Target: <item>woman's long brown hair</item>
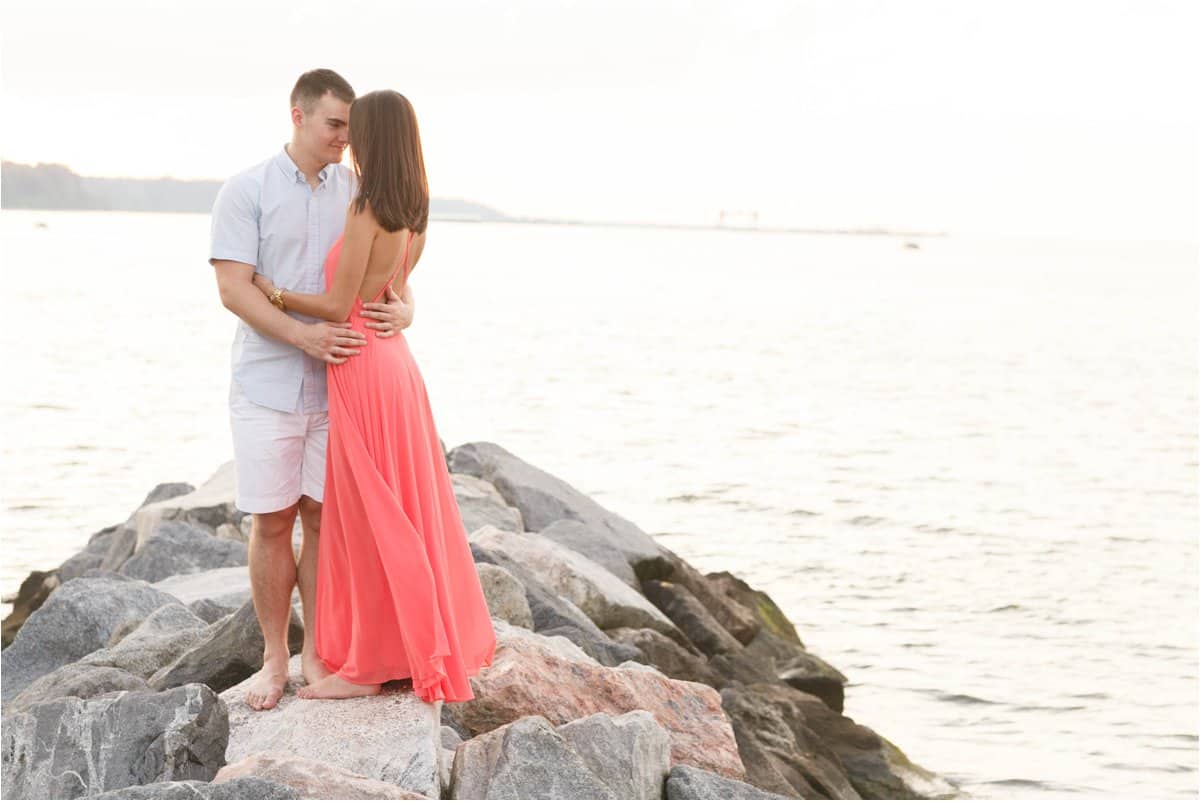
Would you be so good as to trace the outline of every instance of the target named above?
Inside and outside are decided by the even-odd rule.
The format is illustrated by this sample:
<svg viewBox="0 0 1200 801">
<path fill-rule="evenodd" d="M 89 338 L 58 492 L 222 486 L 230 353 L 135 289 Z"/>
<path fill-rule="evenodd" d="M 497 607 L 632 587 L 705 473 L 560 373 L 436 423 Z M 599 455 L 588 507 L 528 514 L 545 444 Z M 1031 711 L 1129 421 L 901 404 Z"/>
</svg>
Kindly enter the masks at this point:
<svg viewBox="0 0 1200 801">
<path fill-rule="evenodd" d="M 407 229 L 419 234 L 425 231 L 428 219 L 429 194 L 417 121 L 411 103 L 400 93 L 390 90 L 378 90 L 356 98 L 350 107 L 349 140 L 355 173 L 358 177 L 358 192 L 353 202 L 356 213 L 362 213 L 368 202 L 376 218 L 384 229 L 390 232 Z"/>
</svg>

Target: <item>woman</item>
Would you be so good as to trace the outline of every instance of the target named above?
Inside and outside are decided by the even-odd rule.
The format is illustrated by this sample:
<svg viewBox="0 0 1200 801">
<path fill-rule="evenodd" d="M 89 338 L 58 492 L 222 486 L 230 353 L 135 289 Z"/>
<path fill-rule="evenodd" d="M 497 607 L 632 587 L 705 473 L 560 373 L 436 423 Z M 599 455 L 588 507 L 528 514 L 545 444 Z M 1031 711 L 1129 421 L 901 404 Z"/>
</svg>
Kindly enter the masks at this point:
<svg viewBox="0 0 1200 801">
<path fill-rule="evenodd" d="M 303 698 L 338 698 L 378 694 L 382 682 L 411 676 L 415 693 L 425 701 L 466 701 L 474 697 L 468 678 L 492 662 L 497 641 L 463 527 L 423 381 L 403 334 L 377 339 L 356 312 L 361 303 L 378 299 L 390 284 L 398 294 L 425 249 L 429 196 L 417 123 L 411 104 L 397 92 L 384 90 L 363 95 L 351 104 L 349 143 L 359 189 L 348 210 L 344 232 L 325 259 L 326 292 L 315 296 L 278 288 L 259 274 L 254 283 L 279 307 L 331 321 L 350 321 L 369 341 L 356 357 L 328 367 L 329 423 L 325 494 L 320 530 L 314 637 L 316 652 L 331 674 L 297 691 Z"/>
</svg>

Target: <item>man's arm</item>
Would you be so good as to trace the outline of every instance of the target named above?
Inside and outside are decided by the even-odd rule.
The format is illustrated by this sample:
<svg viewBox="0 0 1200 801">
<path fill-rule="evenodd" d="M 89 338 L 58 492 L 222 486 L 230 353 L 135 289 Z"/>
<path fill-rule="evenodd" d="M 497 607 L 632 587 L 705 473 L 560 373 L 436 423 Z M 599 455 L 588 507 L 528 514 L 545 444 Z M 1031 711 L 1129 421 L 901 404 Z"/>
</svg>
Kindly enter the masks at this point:
<svg viewBox="0 0 1200 801">
<path fill-rule="evenodd" d="M 358 353 L 357 348 L 366 344 L 365 335 L 350 329 L 350 323 L 326 323 L 305 324 L 285 314 L 273 306 L 253 284 L 254 266 L 242 262 L 214 259 L 213 263 L 222 304 L 258 332 L 273 339 L 298 348 L 311 356 L 333 364 L 341 364 L 349 357 Z"/>
</svg>

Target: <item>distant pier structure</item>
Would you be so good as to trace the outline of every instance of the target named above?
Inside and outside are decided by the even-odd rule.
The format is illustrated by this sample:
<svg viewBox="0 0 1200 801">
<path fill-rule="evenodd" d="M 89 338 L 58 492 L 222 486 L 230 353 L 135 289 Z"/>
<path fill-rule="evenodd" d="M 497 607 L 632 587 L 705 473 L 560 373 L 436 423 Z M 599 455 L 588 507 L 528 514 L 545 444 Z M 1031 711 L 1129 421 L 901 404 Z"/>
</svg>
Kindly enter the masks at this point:
<svg viewBox="0 0 1200 801">
<path fill-rule="evenodd" d="M 722 209 L 719 213 L 718 226 L 727 227 L 737 227 L 741 228 L 748 227 L 758 227 L 758 220 L 759 216 L 757 211 L 747 211 Z"/>
</svg>

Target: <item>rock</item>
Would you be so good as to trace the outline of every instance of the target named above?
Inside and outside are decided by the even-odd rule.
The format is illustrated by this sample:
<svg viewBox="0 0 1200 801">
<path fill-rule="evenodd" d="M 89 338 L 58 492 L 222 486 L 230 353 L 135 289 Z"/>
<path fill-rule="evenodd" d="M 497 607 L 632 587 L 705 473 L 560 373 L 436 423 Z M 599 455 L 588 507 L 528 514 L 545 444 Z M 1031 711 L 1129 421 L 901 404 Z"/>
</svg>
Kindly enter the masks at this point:
<svg viewBox="0 0 1200 801">
<path fill-rule="evenodd" d="M 499 551 L 494 552 L 474 541 L 470 545 L 475 564 L 495 564 L 501 566 L 520 581 L 525 590 L 526 598 L 532 616 L 534 630 L 561 633 L 575 641 L 593 658 L 606 665 L 615 665 L 630 658 L 627 648 L 611 641 L 581 610 L 568 600 L 561 598 L 544 585 L 526 568 Z"/>
<path fill-rule="evenodd" d="M 194 573 L 215 568 L 247 565 L 247 546 L 239 542 L 220 539 L 200 528 L 185 522 L 170 520 L 160 522 L 142 539 L 133 555 L 120 566 L 119 573 L 151 582 L 157 582 L 172 575 Z"/>
<path fill-rule="evenodd" d="M 144 620 L 136 623 L 130 632 L 108 648 L 95 651 L 82 658 L 79 663 L 118 668 L 146 680 L 163 666 L 172 662 L 202 638 L 206 628 L 206 623 L 181 604 L 173 602 L 159 607 Z"/>
<path fill-rule="evenodd" d="M 248 544 L 249 540 L 248 536 L 243 532 L 241 527 L 230 523 L 223 523 L 216 528 L 215 536 L 219 539 L 224 539 Z"/>
<path fill-rule="evenodd" d="M 669 617 L 694 645 L 707 655 L 711 656 L 720 653 L 730 653 L 740 651 L 743 646 L 717 622 L 702 604 L 684 586 L 667 581 L 648 580 L 642 583 L 646 597 Z"/>
<path fill-rule="evenodd" d="M 679 680 L 700 682 L 719 689 L 726 683 L 725 679 L 709 665 L 697 649 L 688 650 L 659 632 L 649 629 L 618 628 L 606 630 L 605 634 L 617 641 L 638 648 L 644 655 L 638 660 L 654 666 L 670 677 Z"/>
<path fill-rule="evenodd" d="M 781 684 L 761 684 L 744 687 L 727 687 L 721 691 L 722 704 L 733 726 L 746 771 L 746 781 L 773 792 L 804 798 L 858 798 L 862 797 L 850 778 L 843 762 L 827 741 L 807 726 L 804 714 L 796 705 L 794 696 L 804 696 L 830 715 L 836 715 L 819 700 Z"/>
<path fill-rule="evenodd" d="M 441 725 L 441 744 L 444 749 L 454 750 L 460 744 L 465 740 L 456 729 L 449 725 Z"/>
<path fill-rule="evenodd" d="M 479 563 L 476 568 L 491 616 L 500 618 L 514 625 L 529 629 L 533 629 L 533 619 L 523 586 L 520 581 L 505 569 L 497 565 L 486 563 Z"/>
<path fill-rule="evenodd" d="M 673 565 L 672 573 L 666 579 L 687 588 L 721 626 L 743 644 L 749 643 L 763 626 L 753 612 L 737 601 L 729 597 L 724 591 L 724 585 L 713 582 L 672 551 L 662 548 Z"/>
<path fill-rule="evenodd" d="M 622 662 L 636 661 L 642 658 L 641 653 L 634 647 L 611 640 L 605 633 L 596 633 L 590 629 L 586 630 L 572 626 L 565 625 L 541 630 L 537 632 L 546 637 L 564 637 L 581 648 L 587 654 L 601 664 L 607 666 L 619 666 Z"/>
<path fill-rule="evenodd" d="M 50 595 L 61 583 L 55 570 L 51 571 L 32 571 L 23 581 L 15 597 L 5 601 L 13 604 L 13 610 L 4 619 L 0 633 L 3 648 L 7 648 L 13 641 L 17 633 L 29 617 L 42 606 Z"/>
<path fill-rule="evenodd" d="M 777 636 L 804 646 L 793 625 L 771 598 L 766 593 L 752 588 L 747 583 L 726 571 L 705 574 L 712 586 L 751 612 L 759 621 L 764 629 Z"/>
<path fill-rule="evenodd" d="M 188 607 L 196 616 L 210 624 L 236 611 L 240 604 L 232 608 L 226 606 L 207 598 L 202 598 L 190 603 Z"/>
<path fill-rule="evenodd" d="M 118 526 L 111 526 L 92 535 L 84 549 L 64 561 L 57 570 L 60 582 L 64 583 L 81 576 L 89 569 L 101 567 L 105 556 L 110 546 L 110 542 L 119 528 Z"/>
<path fill-rule="evenodd" d="M 520 511 L 506 504 L 503 498 L 491 483 L 473 476 L 459 473 L 451 473 L 451 480 L 465 530 L 471 532 L 486 525 L 491 525 L 502 530 L 517 532 L 525 531 Z"/>
<path fill-rule="evenodd" d="M 748 684 L 777 681 L 778 679 L 771 668 L 771 664 L 758 661 L 744 650 L 716 654 L 710 658 L 708 663 L 709 667 L 719 674 L 723 680 L 718 688 L 726 686 L 731 683 Z"/>
<path fill-rule="evenodd" d="M 741 708 L 766 706 L 776 712 L 795 734 L 802 754 L 827 753 L 835 756 L 853 787 L 862 798 L 907 799 L 942 796 L 952 790 L 952 785 L 929 771 L 914 764 L 895 746 L 867 727 L 831 710 L 822 700 L 783 684 L 751 684 L 744 689 L 739 700 Z"/>
<path fill-rule="evenodd" d="M 212 477 L 199 488 L 186 494 L 168 497 L 148 503 L 135 512 L 129 524 L 137 531 L 137 543 L 136 550 L 140 551 L 159 524 L 164 521 L 173 520 L 199 527 L 210 533 L 214 532 L 219 525 L 228 522 L 239 523 L 243 515 L 235 508 L 236 464 L 230 461 L 221 466 Z"/>
<path fill-rule="evenodd" d="M 404 790 L 396 785 L 352 773 L 326 763 L 279 753 L 258 752 L 221 768 L 214 779 L 214 783 L 254 777 L 288 787 L 296 794 L 292 797 L 314 799 L 419 799 L 427 796 Z"/>
<path fill-rule="evenodd" d="M 229 732 L 226 707 L 210 689 L 202 685 L 190 685 L 165 692 L 116 692 L 85 700 L 68 697 L 31 707 L 25 711 L 6 717 L 3 733 L 3 798 L 73 798 L 153 782 L 194 779 L 209 781 L 222 763 Z"/>
<path fill-rule="evenodd" d="M 655 541 L 633 523 L 603 507 L 565 482 L 521 460 L 500 446 L 486 441 L 461 445 L 453 449 L 447 458 L 453 472 L 465 473 L 490 481 L 508 504 L 520 510 L 526 530 L 539 531 L 560 519 L 576 520 L 588 524 L 608 547 L 622 554 L 640 580 L 668 575 L 672 568 Z"/>
<path fill-rule="evenodd" d="M 744 782 L 736 781 L 702 769 L 686 765 L 676 765 L 671 769 L 666 782 L 666 799 L 779 799 L 795 797 L 767 792 Z"/>
<path fill-rule="evenodd" d="M 600 529 L 577 520 L 569 519 L 559 519 L 539 531 L 540 535 L 584 556 L 600 565 L 636 591 L 640 592 L 640 584 L 630 564 L 621 551 L 612 548 L 606 542 L 606 529 Z"/>
<path fill-rule="evenodd" d="M 265 643 L 252 601 L 247 601 L 237 612 L 208 626 L 196 643 L 171 663 L 156 671 L 149 679 L 150 686 L 160 689 L 196 682 L 204 683 L 219 693 L 249 677 L 262 667 Z M 289 649 L 293 652 L 299 650 L 303 643 L 303 623 L 293 607 L 290 614 L 288 637 Z"/>
<path fill-rule="evenodd" d="M 622 627 L 650 628 L 667 633 L 674 633 L 675 625 L 648 600 L 592 560 L 553 541 L 534 534 L 504 532 L 489 525 L 470 534 L 470 541 L 479 543 L 492 552 L 500 552 L 522 565 L 550 590 L 573 603 L 601 628 Z"/>
<path fill-rule="evenodd" d="M 741 780 L 744 774 L 731 727 L 721 707 L 719 694 L 712 688 L 701 684 L 672 680 L 653 670 L 604 667 L 562 637 L 549 638 L 494 620 L 498 642 L 494 665 L 470 679 L 476 698 L 453 706 L 450 712 L 464 730 L 475 736 L 528 715 L 541 715 L 556 726 L 599 711 L 618 715 L 637 709 L 647 709 L 669 734 L 673 761 L 696 765 Z"/>
<path fill-rule="evenodd" d="M 765 627 L 745 646 L 745 652 L 778 679 L 798 689 L 821 698 L 835 712 L 842 712 L 844 703 L 844 687 L 847 682 L 846 676 L 823 660 L 807 651 L 803 646 L 792 640 L 779 637 Z"/>
<path fill-rule="evenodd" d="M 145 785 L 138 785 L 87 797 L 91 799 L 294 799 L 303 797 L 286 785 L 256 777 L 246 777 L 220 783 L 195 781 L 161 782 Z"/>
<path fill-rule="evenodd" d="M 103 560 L 99 566 L 103 569 L 114 571 L 119 571 L 120 567 L 133 555 L 137 542 L 137 530 L 129 524 L 120 525 L 108 541 L 108 545 Z"/>
<path fill-rule="evenodd" d="M 33 706 L 67 696 L 85 699 L 119 690 L 151 690 L 145 680 L 118 668 L 74 662 L 64 665 L 34 681 L 8 703 L 5 707 L 5 714 L 23 711 Z"/>
<path fill-rule="evenodd" d="M 670 742 L 666 732 L 648 711 L 638 709 L 615 717 L 605 713 L 598 713 L 571 721 L 557 727 L 558 732 L 582 758 L 589 770 L 614 792 L 617 799 L 653 799 L 661 797 L 665 780 L 670 769 Z"/>
<path fill-rule="evenodd" d="M 127 621 L 145 618 L 156 609 L 175 600 L 144 582 L 128 580 L 114 576 L 92 577 L 85 576 L 67 583 L 49 597 L 43 606 L 34 612 L 18 632 L 11 645 L 0 654 L 4 679 L 1 692 L 5 704 L 38 678 L 65 664 L 76 661 L 107 644 L 112 631 Z"/>
<path fill-rule="evenodd" d="M 451 778 L 450 797 L 457 799 L 611 799 L 620 797 L 593 773 L 581 757 L 543 716 L 526 716 L 465 742 L 456 750 Z"/>
<path fill-rule="evenodd" d="M 326 764 L 357 775 L 398 785 L 406 790 L 433 798 L 441 797 L 438 764 L 441 753 L 439 704 L 426 704 L 408 690 L 395 689 L 395 682 L 387 683 L 378 696 L 329 701 L 297 698 L 294 687 L 304 684 L 300 670 L 300 657 L 297 653 L 289 662 L 289 684 L 275 709 L 254 711 L 244 702 L 248 681 L 229 688 L 220 695 L 229 708 L 230 736 L 226 759 L 232 764 L 260 752 L 279 753 Z"/>
<path fill-rule="evenodd" d="M 235 611 L 251 598 L 251 587 L 248 566 L 229 566 L 170 576 L 154 583 L 155 588 L 172 595 L 185 604 L 190 605 L 199 600 L 206 599 L 229 612 Z"/>
<path fill-rule="evenodd" d="M 189 483 L 181 482 L 171 482 L 169 483 L 160 483 L 151 490 L 140 505 L 139 509 L 149 505 L 158 503 L 192 493 L 196 488 Z"/>
</svg>

